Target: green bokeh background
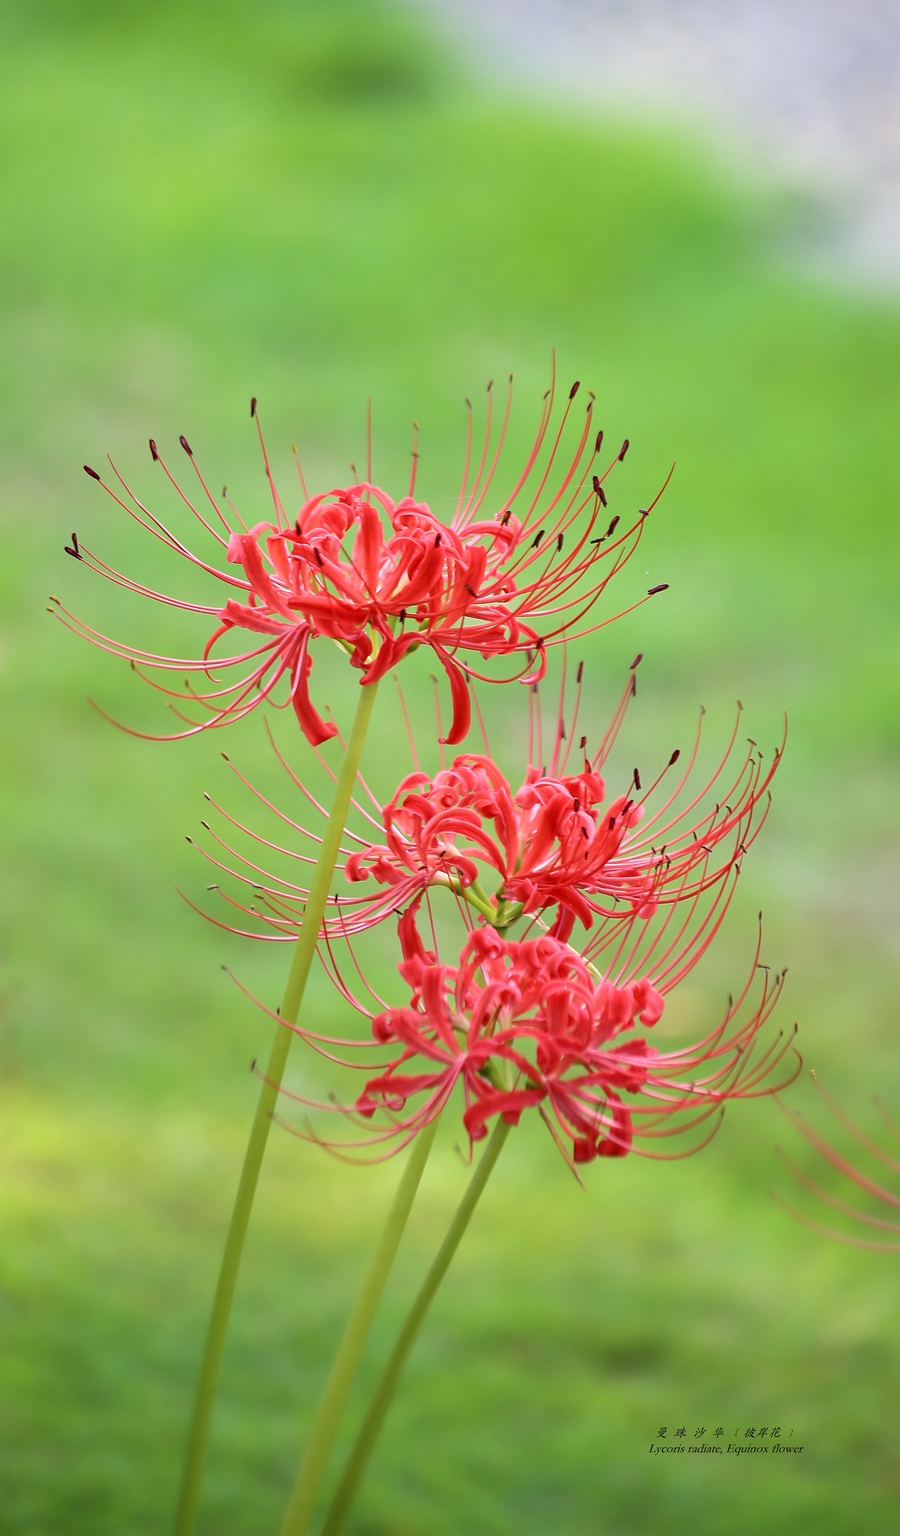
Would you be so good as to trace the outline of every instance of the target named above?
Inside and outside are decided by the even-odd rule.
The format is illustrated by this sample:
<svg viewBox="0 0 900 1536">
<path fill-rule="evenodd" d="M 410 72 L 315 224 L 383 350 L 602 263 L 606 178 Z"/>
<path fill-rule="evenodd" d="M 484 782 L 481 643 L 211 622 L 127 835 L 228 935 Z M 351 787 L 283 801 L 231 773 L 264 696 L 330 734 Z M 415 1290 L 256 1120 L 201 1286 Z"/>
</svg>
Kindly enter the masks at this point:
<svg viewBox="0 0 900 1536">
<path fill-rule="evenodd" d="M 686 739 L 704 702 L 713 742 L 724 740 L 739 696 L 756 739 L 774 745 L 787 710 L 791 736 L 774 806 L 715 954 L 686 990 L 679 1017 L 706 1017 L 746 967 L 762 905 L 767 959 L 791 967 L 783 1021 L 800 1021 L 805 1059 L 864 1125 L 877 1125 L 871 1094 L 900 1103 L 897 979 L 899 319 L 897 304 L 793 276 L 781 256 L 806 213 L 799 198 L 738 184 L 700 144 L 593 120 L 474 83 L 449 48 L 410 14 L 358 0 L 144 5 L 50 1 L 0 8 L 3 551 L 3 1012 L 0 1028 L 1 1327 L 0 1532 L 36 1536 L 117 1536 L 167 1530 L 196 1355 L 256 1087 L 246 1068 L 270 1029 L 222 973 L 223 962 L 274 1002 L 287 956 L 205 926 L 176 899 L 173 884 L 199 899 L 209 878 L 183 840 L 204 814 L 201 791 L 236 804 L 217 738 L 158 748 L 111 730 L 85 699 L 144 726 L 161 718 L 126 667 L 88 649 L 45 615 L 53 591 L 100 627 L 170 651 L 197 632 L 107 586 L 61 554 L 71 529 L 113 563 L 163 580 L 161 562 L 79 469 L 111 452 L 139 491 L 170 512 L 144 445 L 151 432 L 175 459 L 179 431 L 251 517 L 265 517 L 265 490 L 247 401 L 258 394 L 278 477 L 290 484 L 294 441 L 316 486 L 340 482 L 365 452 L 365 399 L 373 399 L 376 477 L 405 486 L 412 419 L 421 425 L 420 491 L 445 511 L 461 471 L 465 396 L 515 373 L 511 463 L 529 442 L 555 347 L 562 376 L 592 387 L 609 437 L 633 441 L 615 491 L 624 508 L 647 503 L 676 457 L 678 467 L 621 593 L 668 580 L 670 592 L 587 643 L 588 708 L 602 719 L 636 650 L 646 653 L 620 764 L 659 762 Z M 825 1210 L 795 1191 L 773 1151 L 779 1141 L 812 1171 L 816 1163 L 774 1104 L 734 1105 L 716 1142 L 694 1160 L 595 1165 L 579 1190 L 537 1125 L 516 1132 L 416 1351 L 353 1520 L 356 1536 L 590 1536 L 885 1531 L 896 1503 L 897 1291 L 895 1258 L 839 1246 L 791 1221 L 768 1195 L 776 1187 L 814 1216 Z M 226 1357 L 201 1528 L 209 1536 L 275 1531 L 329 1355 L 398 1170 L 345 1168 L 279 1130 L 266 1166 Z M 465 1182 L 449 1125 L 429 1171 L 366 1368 L 369 1381 Z M 780 1426 L 805 1448 L 794 1458 L 650 1458 L 657 1428 Z M 373 772 L 407 771 L 393 698 L 384 691 L 369 748 Z M 258 718 L 229 734 L 229 751 L 252 776 L 278 783 Z M 346 715 L 355 683 L 322 656 L 315 695 Z M 487 701 L 501 741 L 515 743 L 521 700 L 512 689 Z M 791 1095 L 839 1139 L 806 1081 Z M 428 714 L 428 678 L 409 671 L 413 711 Z M 319 981 L 310 1002 L 330 1022 L 337 1005 Z"/>
</svg>

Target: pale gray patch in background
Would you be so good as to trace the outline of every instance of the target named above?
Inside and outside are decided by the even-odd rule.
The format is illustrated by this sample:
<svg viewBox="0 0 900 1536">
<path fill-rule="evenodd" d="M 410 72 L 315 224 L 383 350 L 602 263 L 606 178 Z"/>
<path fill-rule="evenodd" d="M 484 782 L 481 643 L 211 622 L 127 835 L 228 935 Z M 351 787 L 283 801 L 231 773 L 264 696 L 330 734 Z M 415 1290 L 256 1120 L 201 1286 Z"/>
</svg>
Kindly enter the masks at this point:
<svg viewBox="0 0 900 1536">
<path fill-rule="evenodd" d="M 490 75 L 627 118 L 682 123 L 765 178 L 786 183 L 809 196 L 809 225 L 795 231 L 793 255 L 824 271 L 869 284 L 900 286 L 900 0 L 586 0 L 418 0 Z"/>
</svg>

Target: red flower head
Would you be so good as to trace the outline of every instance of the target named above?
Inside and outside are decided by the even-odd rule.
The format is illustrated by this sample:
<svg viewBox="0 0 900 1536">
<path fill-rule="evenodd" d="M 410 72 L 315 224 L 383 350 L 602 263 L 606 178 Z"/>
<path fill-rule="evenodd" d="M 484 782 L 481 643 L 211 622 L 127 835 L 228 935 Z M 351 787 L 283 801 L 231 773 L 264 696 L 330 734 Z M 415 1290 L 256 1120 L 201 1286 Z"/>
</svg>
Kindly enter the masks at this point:
<svg viewBox="0 0 900 1536">
<path fill-rule="evenodd" d="M 372 814 L 360 800 L 344 846 L 343 872 L 350 889 L 335 898 L 325 931 L 338 937 L 361 931 L 417 900 L 426 889 L 446 889 L 503 933 L 521 918 L 551 917 L 551 936 L 567 940 L 577 922 L 603 936 L 647 922 L 656 912 L 718 890 L 728 895 L 745 852 L 762 827 L 769 801 L 769 786 L 782 756 L 780 747 L 766 764 L 752 741 L 734 763 L 740 710 L 724 754 L 709 778 L 694 784 L 701 730 L 686 755 L 673 751 L 662 770 L 645 788 L 635 770 L 625 793 L 608 798 L 602 772 L 633 692 L 633 670 L 615 715 L 592 756 L 587 755 L 587 737 L 580 737 L 580 771 L 568 771 L 578 729 L 579 697 L 566 731 L 560 703 L 548 765 L 540 762 L 543 748 L 536 692 L 532 693 L 531 761 L 517 790 L 488 753 L 461 755 L 434 774 L 417 769 L 403 779 L 391 799 Z M 231 860 L 227 870 L 250 884 L 261 901 L 252 908 L 270 937 L 294 938 L 302 920 L 306 889 L 263 871 L 237 849 L 222 842 Z M 301 778 L 291 775 L 300 792 L 321 812 Z M 313 835 L 284 817 L 306 839 Z"/>
<path fill-rule="evenodd" d="M 363 685 L 375 683 L 416 647 L 431 646 L 449 680 L 454 715 L 445 741 L 459 743 L 470 726 L 469 682 L 477 673 L 468 658 L 522 657 L 518 678 L 529 683 L 543 676 L 547 647 L 611 621 L 593 619 L 594 604 L 640 540 L 646 509 L 622 533 L 606 514 L 605 476 L 627 451 L 627 440 L 602 475 L 593 471 L 603 438 L 592 426 L 593 397 L 588 405 L 573 456 L 560 474 L 556 463 L 578 386 L 574 385 L 556 434 L 550 434 L 554 390 L 548 391 L 534 447 L 510 493 L 487 508 L 510 408 L 493 446 L 490 409 L 482 459 L 472 479 L 468 455 L 457 511 L 448 525 L 414 497 L 415 463 L 409 493 L 397 502 L 368 479 L 305 499 L 296 516 L 288 513 L 273 480 L 261 432 L 260 436 L 275 518 L 246 526 L 228 501 L 229 517 L 200 475 L 186 439 L 181 439 L 212 512 L 203 513 L 176 483 L 151 440 L 151 453 L 224 556 L 227 569 L 193 553 L 137 499 L 112 466 L 127 501 L 111 485 L 103 485 L 126 512 L 171 549 L 231 590 L 223 605 L 179 601 L 115 572 L 74 538 L 68 552 L 128 589 L 217 621 L 200 659 L 183 660 L 146 653 L 107 638 L 60 609 L 64 622 L 99 645 L 131 660 L 142 673 L 176 673 L 208 683 L 206 690 L 157 686 L 180 706 L 203 709 L 204 718 L 189 723 L 181 735 L 239 718 L 272 694 L 282 679 L 303 732 L 314 746 L 337 732 L 314 708 L 309 692 L 313 640 L 328 636 L 344 648 Z M 219 643 L 239 631 L 253 640 L 234 654 L 221 653 Z"/>
<path fill-rule="evenodd" d="M 727 877 L 762 824 L 755 820 L 781 756 L 777 751 L 767 769 L 752 746 L 734 777 L 722 783 L 734 733 L 726 757 L 700 795 L 718 788 L 721 800 L 694 820 L 698 794 L 675 815 L 670 808 L 689 780 L 697 745 L 672 793 L 646 818 L 648 798 L 633 779 L 628 793 L 607 801 L 604 780 L 598 771 L 604 748 L 576 774 L 560 773 L 556 755 L 549 771 L 530 765 L 523 784 L 516 792 L 488 755 L 464 755 L 432 777 L 419 772 L 408 775 L 383 811 L 387 842 L 349 855 L 344 871 L 351 882 L 372 877 L 388 887 L 387 900 L 395 906 L 428 886 L 447 885 L 502 929 L 520 917 L 559 908 L 553 934 L 568 939 L 576 920 L 590 929 L 596 916 L 611 918 L 625 915 L 649 918 L 661 903 L 682 900 Z M 492 871 L 501 879 L 492 897 L 482 890 L 481 878 Z"/>
<path fill-rule="evenodd" d="M 726 1100 L 778 1091 L 797 1075 L 799 1057 L 777 1081 L 774 1074 L 791 1046 L 780 1034 L 756 1057 L 753 1047 L 780 994 L 783 976 L 771 979 L 756 957 L 747 984 L 717 1027 L 688 1047 L 666 1050 L 650 1045 L 646 1034 L 662 1017 L 666 995 L 696 962 L 706 947 L 705 922 L 691 934 L 683 924 L 673 940 L 665 923 L 648 951 L 616 956 L 604 976 L 592 962 L 590 945 L 582 955 L 550 935 L 514 941 L 483 925 L 470 932 L 456 965 L 445 965 L 424 944 L 417 925 L 417 903 L 398 922 L 403 958 L 398 969 L 409 991 L 406 1004 L 368 1010 L 346 984 L 329 947 L 331 975 L 345 998 L 372 1020 L 370 1042 L 333 1041 L 299 1027 L 297 1032 L 328 1056 L 338 1047 L 391 1048 L 392 1060 L 377 1070 L 353 1060 L 368 1076 L 353 1108 L 330 1107 L 365 1126 L 379 1113 L 384 1123 L 354 1141 L 325 1140 L 309 1129 L 307 1134 L 340 1152 L 387 1143 L 403 1145 L 444 1108 L 458 1083 L 463 1086 L 465 1127 L 472 1142 L 481 1139 L 492 1116 L 516 1125 L 525 1109 L 537 1108 L 567 1160 L 575 1164 L 636 1150 L 659 1157 L 645 1145 L 661 1136 L 693 1132 L 713 1115 L 716 1123 L 687 1149 L 694 1152 L 712 1136 Z M 757 970 L 763 975 L 759 997 L 747 1005 Z M 311 1108 L 329 1109 L 297 1095 L 288 1095 Z"/>
<path fill-rule="evenodd" d="M 643 1037 L 618 1046 L 612 1041 L 638 1021 L 649 1027 L 661 1016 L 665 1000 L 646 979 L 622 988 L 598 979 L 578 954 L 552 937 L 516 942 L 503 939 L 492 928 L 476 928 L 465 945 L 458 968 L 442 966 L 421 945 L 412 910 L 399 923 L 405 958 L 399 969 L 412 988 L 411 1005 L 388 1010 L 372 1020 L 375 1039 L 399 1043 L 404 1053 L 387 1071 L 369 1081 L 356 1107 L 365 1116 L 382 1107 L 401 1117 L 411 1096 L 430 1090 L 434 1107 L 440 1108 L 457 1078 L 463 1082 L 466 1101 L 464 1123 L 472 1141 L 483 1138 L 487 1119 L 499 1113 L 508 1124 L 517 1124 L 523 1109 L 546 1102 L 571 1139 L 576 1163 L 601 1155 L 623 1155 L 632 1146 L 632 1122 L 620 1092 L 635 1093 L 645 1085 L 652 1056 Z M 406 1073 L 401 1067 L 416 1057 L 432 1064 L 431 1073 Z"/>
</svg>

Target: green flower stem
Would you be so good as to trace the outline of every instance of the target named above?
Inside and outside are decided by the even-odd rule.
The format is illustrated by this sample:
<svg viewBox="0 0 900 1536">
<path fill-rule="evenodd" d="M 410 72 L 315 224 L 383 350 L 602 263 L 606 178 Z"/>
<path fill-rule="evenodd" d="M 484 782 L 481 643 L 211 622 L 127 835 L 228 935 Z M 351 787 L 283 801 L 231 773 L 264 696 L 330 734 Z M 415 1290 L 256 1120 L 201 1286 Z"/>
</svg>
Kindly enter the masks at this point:
<svg viewBox="0 0 900 1536">
<path fill-rule="evenodd" d="M 492 925 L 496 916 L 496 908 L 493 902 L 477 886 L 477 882 L 473 882 L 469 885 L 464 887 L 458 879 L 451 879 L 448 883 L 450 889 L 458 896 L 465 900 L 484 916 Z"/>
<path fill-rule="evenodd" d="M 360 687 L 360 697 L 320 849 L 280 1011 L 283 1021 L 276 1029 L 249 1138 L 223 1254 L 205 1342 L 189 1429 L 174 1525 L 175 1536 L 192 1536 L 195 1527 L 203 1468 L 222 1353 L 249 1220 L 273 1116 L 293 1034 L 286 1025 L 296 1023 L 313 959 L 337 860 L 363 746 L 377 691 L 376 684 Z"/>
<path fill-rule="evenodd" d="M 497 1123 L 438 1253 L 409 1312 L 377 1386 L 364 1421 L 352 1449 L 322 1528 L 322 1536 L 340 1536 L 403 1368 L 432 1301 L 450 1264 L 501 1151 L 510 1127 L 500 1119 Z"/>
<path fill-rule="evenodd" d="M 399 1245 L 437 1129 L 436 1119 L 423 1129 L 415 1139 L 382 1234 L 348 1321 L 324 1391 L 281 1528 L 281 1536 L 305 1536 L 325 1469 L 374 1316 Z"/>
</svg>

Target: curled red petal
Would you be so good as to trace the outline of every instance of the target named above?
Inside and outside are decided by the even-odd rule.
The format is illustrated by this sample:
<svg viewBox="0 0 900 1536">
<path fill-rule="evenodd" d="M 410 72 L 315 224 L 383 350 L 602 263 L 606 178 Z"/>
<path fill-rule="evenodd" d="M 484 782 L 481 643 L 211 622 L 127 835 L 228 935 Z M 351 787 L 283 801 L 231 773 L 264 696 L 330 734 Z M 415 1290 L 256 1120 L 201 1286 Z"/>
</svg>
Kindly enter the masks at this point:
<svg viewBox="0 0 900 1536">
<path fill-rule="evenodd" d="M 464 672 L 447 654 L 443 647 L 435 645 L 434 649 L 446 673 L 450 685 L 453 714 L 450 729 L 445 737 L 440 738 L 441 744 L 458 744 L 468 733 L 471 721 L 471 705 L 468 682 Z"/>
<path fill-rule="evenodd" d="M 309 696 L 308 679 L 312 666 L 312 659 L 308 651 L 308 633 L 302 640 L 294 665 L 291 695 L 291 702 L 303 733 L 312 746 L 317 746 L 337 735 L 337 726 L 332 722 L 326 722 L 314 707 Z"/>
</svg>

